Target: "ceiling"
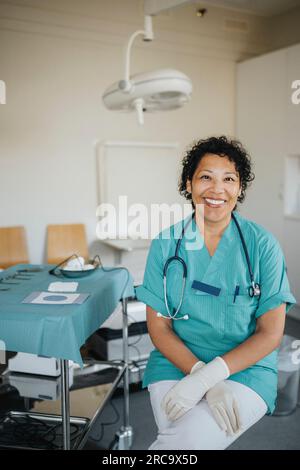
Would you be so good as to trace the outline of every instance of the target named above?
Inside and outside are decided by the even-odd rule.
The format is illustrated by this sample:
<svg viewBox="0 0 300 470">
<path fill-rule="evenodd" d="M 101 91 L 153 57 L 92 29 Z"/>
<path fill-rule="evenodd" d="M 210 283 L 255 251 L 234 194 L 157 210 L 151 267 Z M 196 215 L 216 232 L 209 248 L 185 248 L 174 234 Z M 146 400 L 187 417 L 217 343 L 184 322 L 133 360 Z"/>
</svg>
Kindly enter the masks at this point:
<svg viewBox="0 0 300 470">
<path fill-rule="evenodd" d="M 203 6 L 207 7 L 212 6 L 217 6 L 237 11 L 245 12 L 263 16 L 271 16 L 283 13 L 295 7 L 300 6 L 300 0 L 144 0 L 145 10 L 146 14 L 158 14 L 163 11 L 177 7 L 186 4 L 195 4 L 199 7 Z"/>
<path fill-rule="evenodd" d="M 207 0 L 201 1 L 197 0 L 197 1 L 192 2 L 201 5 L 209 6 L 210 5 L 233 9 L 237 11 L 240 11 L 252 13 L 264 16 L 270 16 L 278 14 L 283 13 L 295 7 L 300 6 L 300 0 Z"/>
</svg>

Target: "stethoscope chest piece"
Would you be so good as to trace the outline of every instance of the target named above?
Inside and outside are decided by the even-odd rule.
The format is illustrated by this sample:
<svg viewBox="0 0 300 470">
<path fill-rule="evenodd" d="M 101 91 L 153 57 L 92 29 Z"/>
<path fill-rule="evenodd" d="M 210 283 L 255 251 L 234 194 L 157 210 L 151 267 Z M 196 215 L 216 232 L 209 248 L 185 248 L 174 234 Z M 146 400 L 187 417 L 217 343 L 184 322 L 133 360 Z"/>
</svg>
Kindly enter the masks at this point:
<svg viewBox="0 0 300 470">
<path fill-rule="evenodd" d="M 252 282 L 252 285 L 250 286 L 248 291 L 251 298 L 256 297 L 260 297 L 261 293 L 261 289 L 259 284 L 257 283 Z"/>
</svg>

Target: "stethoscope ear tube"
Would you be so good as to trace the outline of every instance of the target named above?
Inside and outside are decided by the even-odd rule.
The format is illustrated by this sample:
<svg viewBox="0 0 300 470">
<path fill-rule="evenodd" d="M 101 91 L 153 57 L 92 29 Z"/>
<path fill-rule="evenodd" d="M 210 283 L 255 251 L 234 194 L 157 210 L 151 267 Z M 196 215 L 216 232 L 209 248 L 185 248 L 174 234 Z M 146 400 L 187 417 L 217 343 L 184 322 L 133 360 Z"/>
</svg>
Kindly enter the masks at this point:
<svg viewBox="0 0 300 470">
<path fill-rule="evenodd" d="M 233 212 L 232 213 L 232 218 L 234 221 L 238 230 L 239 234 L 242 244 L 245 255 L 249 273 L 251 282 L 251 286 L 249 287 L 248 292 L 250 297 L 258 297 L 261 295 L 261 291 L 260 284 L 254 282 L 254 277 L 252 269 L 248 251 L 243 234 L 239 225 Z"/>
<path fill-rule="evenodd" d="M 185 290 L 186 280 L 187 271 L 186 270 L 184 277 L 183 275 L 183 279 L 181 291 L 179 304 L 177 308 L 174 313 L 171 313 L 170 310 L 167 297 L 167 279 L 166 275 L 167 273 L 167 269 L 165 274 L 163 278 L 164 299 L 165 304 L 169 318 L 173 320 L 177 320 L 182 318 L 176 318 L 177 315 L 181 307 Z M 181 265 L 184 267 L 185 263 Z M 173 261 L 174 259 L 176 257 L 173 257 Z"/>
<path fill-rule="evenodd" d="M 187 274 L 187 267 L 185 261 L 180 257 L 176 255 L 167 260 L 164 266 L 163 273 L 164 278 L 166 278 L 167 272 L 169 266 L 173 261 L 177 261 L 181 263 L 183 270 L 183 276 L 186 280 Z"/>
</svg>

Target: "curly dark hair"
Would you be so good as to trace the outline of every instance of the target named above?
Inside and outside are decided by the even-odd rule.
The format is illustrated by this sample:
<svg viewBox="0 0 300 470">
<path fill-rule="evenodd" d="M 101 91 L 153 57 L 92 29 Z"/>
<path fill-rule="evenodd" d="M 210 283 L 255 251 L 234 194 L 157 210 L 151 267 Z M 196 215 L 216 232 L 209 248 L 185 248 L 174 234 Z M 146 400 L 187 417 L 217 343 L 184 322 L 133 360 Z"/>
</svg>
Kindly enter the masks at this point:
<svg viewBox="0 0 300 470">
<path fill-rule="evenodd" d="M 193 145 L 191 149 L 187 151 L 182 161 L 182 171 L 178 187 L 180 194 L 188 200 L 192 200 L 192 195 L 186 190 L 187 180 L 191 181 L 200 161 L 204 155 L 208 153 L 218 155 L 221 157 L 227 157 L 230 161 L 234 162 L 236 170 L 239 174 L 241 186 L 241 195 L 237 198 L 238 202 L 242 203 L 245 198 L 245 194 L 246 190 L 255 177 L 251 170 L 252 169 L 251 158 L 245 149 L 239 141 L 228 138 L 225 136 L 219 136 L 200 140 Z"/>
</svg>

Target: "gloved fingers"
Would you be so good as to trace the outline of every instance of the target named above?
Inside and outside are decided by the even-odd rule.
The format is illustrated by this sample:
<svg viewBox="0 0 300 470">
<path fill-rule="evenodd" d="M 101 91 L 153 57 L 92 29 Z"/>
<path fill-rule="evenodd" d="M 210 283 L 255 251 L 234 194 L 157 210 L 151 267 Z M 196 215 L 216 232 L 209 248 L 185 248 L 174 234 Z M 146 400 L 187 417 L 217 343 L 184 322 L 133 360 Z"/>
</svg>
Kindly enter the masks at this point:
<svg viewBox="0 0 300 470">
<path fill-rule="evenodd" d="M 172 420 L 174 421 L 177 420 L 185 414 L 186 410 L 183 408 L 179 408 L 177 413 L 172 416 Z"/>
<path fill-rule="evenodd" d="M 221 429 L 221 430 L 226 431 L 226 423 L 225 423 L 221 414 L 216 406 L 212 406 L 211 409 L 213 415 L 215 419 L 215 420 Z"/>
<path fill-rule="evenodd" d="M 234 433 L 232 425 L 229 417 L 225 408 L 221 405 L 219 407 L 218 405 L 218 410 L 222 417 L 225 423 L 226 427 L 226 431 L 229 435 L 233 435 Z"/>
<path fill-rule="evenodd" d="M 172 398 L 172 397 L 167 394 L 164 398 L 162 402 L 162 407 L 166 414 L 169 419 L 171 419 L 168 417 L 175 415 L 175 414 L 177 411 L 177 404 Z"/>
<path fill-rule="evenodd" d="M 167 416 L 169 420 L 174 421 L 183 415 L 185 411 L 182 407 L 177 404 L 174 404 L 174 405 L 169 412 L 168 410 Z"/>
<path fill-rule="evenodd" d="M 236 418 L 237 426 L 237 432 L 241 430 L 241 421 L 240 417 L 239 406 L 237 401 L 234 397 L 233 404 L 233 410 L 235 414 Z"/>
<path fill-rule="evenodd" d="M 170 398 L 166 403 L 165 407 L 165 411 L 168 416 L 172 411 L 173 409 L 176 405 L 176 403 L 174 403 Z"/>
<path fill-rule="evenodd" d="M 223 407 L 224 411 L 228 417 L 228 418 L 230 422 L 233 433 L 236 433 L 238 429 L 238 425 L 233 403 L 231 407 L 225 407 L 223 404 L 222 409 Z"/>
<path fill-rule="evenodd" d="M 161 403 L 161 407 L 166 413 L 167 411 L 167 410 L 171 401 L 171 398 L 169 394 L 167 393 L 164 397 Z"/>
</svg>

